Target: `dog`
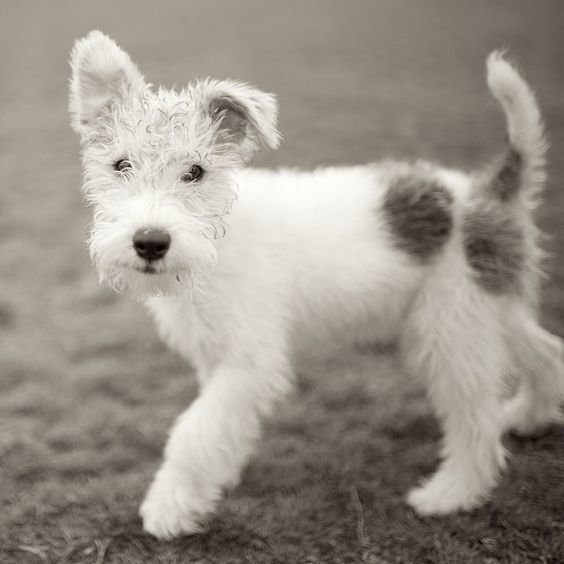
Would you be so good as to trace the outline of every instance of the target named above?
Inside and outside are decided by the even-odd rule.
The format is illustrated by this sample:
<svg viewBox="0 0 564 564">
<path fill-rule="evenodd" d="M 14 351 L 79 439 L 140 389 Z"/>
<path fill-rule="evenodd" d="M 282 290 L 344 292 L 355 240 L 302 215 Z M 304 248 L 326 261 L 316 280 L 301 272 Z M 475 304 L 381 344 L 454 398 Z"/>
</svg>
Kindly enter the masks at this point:
<svg viewBox="0 0 564 564">
<path fill-rule="evenodd" d="M 111 39 L 97 30 L 77 41 L 71 53 L 70 110 L 72 125 L 81 138 L 85 201 L 94 208 L 89 250 L 102 282 L 143 302 L 166 343 L 195 366 L 201 392 L 172 428 L 159 469 L 140 508 L 144 529 L 162 540 L 197 532 L 218 503 L 224 488 L 235 486 L 259 439 L 261 423 L 291 390 L 295 365 L 311 354 L 357 343 L 396 343 L 407 372 L 423 376 L 443 431 L 442 461 L 435 474 L 407 494 L 407 501 L 420 515 L 437 515 L 475 508 L 487 500 L 505 465 L 504 431 L 534 434 L 561 417 L 559 408 L 564 396 L 563 342 L 538 324 L 538 304 L 543 262 L 539 231 L 532 218 L 545 178 L 545 140 L 542 121 L 533 92 L 503 52 L 492 52 L 487 61 L 487 83 L 506 116 L 508 144 L 500 156 L 471 175 L 422 161 L 322 168 L 309 172 L 292 169 L 264 170 L 244 167 L 260 146 L 279 146 L 276 98 L 242 82 L 209 79 L 195 82 L 180 90 L 152 89 L 128 55 Z M 503 398 L 504 384 L 509 373 L 521 377 L 515 395 Z"/>
</svg>

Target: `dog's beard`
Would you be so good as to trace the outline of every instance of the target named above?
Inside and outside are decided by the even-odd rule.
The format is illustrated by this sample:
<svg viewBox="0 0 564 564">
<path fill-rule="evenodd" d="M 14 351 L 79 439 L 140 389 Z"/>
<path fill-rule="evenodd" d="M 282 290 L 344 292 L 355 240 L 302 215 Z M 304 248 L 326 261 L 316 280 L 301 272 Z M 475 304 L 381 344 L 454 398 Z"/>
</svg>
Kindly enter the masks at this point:
<svg viewBox="0 0 564 564">
<path fill-rule="evenodd" d="M 187 271 L 180 273 L 170 273 L 166 272 L 156 273 L 142 272 L 132 268 L 115 268 L 99 272 L 100 281 L 111 287 L 114 291 L 129 295 L 135 299 L 141 301 L 150 297 L 181 296 L 191 297 L 202 277 L 202 272 L 196 273 L 192 271 Z"/>
<path fill-rule="evenodd" d="M 116 292 L 127 294 L 137 300 L 143 300 L 151 297 L 174 296 L 184 296 L 191 297 L 195 291 L 202 288 L 216 264 L 217 256 L 216 247 L 212 239 L 202 238 L 195 244 L 183 246 L 179 236 L 173 239 L 173 245 L 165 258 L 154 263 L 149 263 L 137 257 L 129 244 L 117 245 L 115 240 L 103 241 L 99 238 L 91 241 L 91 254 L 101 282 L 106 284 Z M 182 250 L 188 247 L 191 251 Z"/>
</svg>

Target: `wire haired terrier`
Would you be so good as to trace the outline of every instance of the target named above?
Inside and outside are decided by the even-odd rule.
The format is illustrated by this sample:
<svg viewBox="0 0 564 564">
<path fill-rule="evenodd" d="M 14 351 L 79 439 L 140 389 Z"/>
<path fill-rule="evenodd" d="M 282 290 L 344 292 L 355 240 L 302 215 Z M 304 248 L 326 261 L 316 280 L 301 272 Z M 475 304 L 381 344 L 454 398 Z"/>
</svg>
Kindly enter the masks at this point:
<svg viewBox="0 0 564 564">
<path fill-rule="evenodd" d="M 433 476 L 408 494 L 407 501 L 422 516 L 471 509 L 483 503 L 494 487 L 507 459 L 501 436 L 507 429 L 530 435 L 561 417 L 559 408 L 564 395 L 564 371 L 561 340 L 538 325 L 538 298 L 543 254 L 539 247 L 540 232 L 531 218 L 545 179 L 545 142 L 540 114 L 532 90 L 499 51 L 491 54 L 487 62 L 488 87 L 505 112 L 509 145 L 502 156 L 485 169 L 470 175 L 424 162 L 388 162 L 363 166 L 322 168 L 311 172 L 288 169 L 270 171 L 243 167 L 261 144 L 275 149 L 279 142 L 276 98 L 241 82 L 210 79 L 193 83 L 180 91 L 151 88 L 127 54 L 100 31 L 93 31 L 76 43 L 71 56 L 70 109 L 73 127 L 81 136 L 85 200 L 95 210 L 89 249 L 102 281 L 143 301 L 167 344 L 195 365 L 202 393 L 176 421 L 166 445 L 163 461 L 140 509 L 145 530 L 162 539 L 196 532 L 218 503 L 223 489 L 236 483 L 259 438 L 261 423 L 292 388 L 293 365 L 314 350 L 363 342 L 397 343 L 407 370 L 425 377 L 430 399 L 445 432 L 441 464 Z M 509 372 L 521 377 L 516 394 L 503 401 L 503 381 Z"/>
</svg>

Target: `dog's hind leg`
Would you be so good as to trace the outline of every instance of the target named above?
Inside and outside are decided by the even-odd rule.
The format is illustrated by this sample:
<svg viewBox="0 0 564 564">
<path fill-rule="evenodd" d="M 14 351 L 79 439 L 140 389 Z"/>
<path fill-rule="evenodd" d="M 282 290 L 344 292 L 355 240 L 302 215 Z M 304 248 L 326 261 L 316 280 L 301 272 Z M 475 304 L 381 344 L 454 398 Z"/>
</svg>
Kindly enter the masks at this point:
<svg viewBox="0 0 564 564">
<path fill-rule="evenodd" d="M 541 327 L 533 316 L 524 308 L 520 308 L 512 318 L 507 330 L 507 341 L 515 369 L 521 380 L 520 385 L 515 395 L 504 403 L 505 424 L 506 428 L 524 436 L 536 435 L 552 423 L 564 421 L 561 409 L 564 402 L 564 347 L 561 339 Z"/>
<path fill-rule="evenodd" d="M 499 393 L 506 368 L 506 352 L 503 339 L 503 327 L 500 321 L 502 309 L 500 300 L 483 292 L 467 278 L 463 268 L 456 264 L 456 255 L 439 266 L 419 293 L 407 322 L 402 344 L 404 358 L 409 372 L 422 375 L 426 380 L 430 399 L 443 427 L 442 461 L 439 468 L 431 478 L 408 494 L 407 502 L 421 514 L 443 514 L 459 510 L 469 510 L 483 502 L 495 485 L 505 462 L 505 452 L 501 440 L 504 428 Z"/>
</svg>

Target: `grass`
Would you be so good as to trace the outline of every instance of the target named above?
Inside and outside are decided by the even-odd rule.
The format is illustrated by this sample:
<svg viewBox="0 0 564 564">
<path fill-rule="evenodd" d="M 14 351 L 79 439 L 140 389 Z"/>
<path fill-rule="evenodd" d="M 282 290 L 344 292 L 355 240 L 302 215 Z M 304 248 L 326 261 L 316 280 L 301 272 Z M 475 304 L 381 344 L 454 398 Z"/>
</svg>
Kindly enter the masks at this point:
<svg viewBox="0 0 564 564">
<path fill-rule="evenodd" d="M 227 495 L 206 534 L 164 543 L 143 534 L 137 508 L 158 464 L 168 428 L 197 392 L 191 371 L 161 344 L 139 305 L 98 286 L 82 242 L 89 219 L 80 201 L 78 145 L 66 122 L 67 55 L 74 38 L 97 26 L 121 41 L 153 82 L 169 84 L 207 75 L 245 79 L 280 94 L 283 149 L 258 156 L 257 164 L 312 166 L 328 163 L 360 163 L 387 156 L 429 158 L 472 169 L 492 156 L 503 141 L 502 119 L 486 94 L 482 63 L 489 50 L 504 45 L 518 56 L 543 105 L 552 144 L 547 203 L 539 212 L 539 222 L 551 234 L 552 278 L 545 290 L 543 321 L 548 328 L 564 337 L 564 266 L 558 252 L 563 248 L 564 116 L 563 107 L 564 5 L 558 1 L 439 2 L 369 1 L 249 2 L 99 2 L 94 6 L 57 0 L 45 4 L 26 0 L 2 5 L 0 48 L 2 121 L 0 152 L 0 563 L 198 562 L 204 563 L 351 563 L 564 562 L 564 430 L 556 429 L 534 441 L 506 440 L 514 456 L 490 504 L 470 514 L 420 520 L 402 503 L 406 490 L 436 466 L 439 431 L 418 382 L 407 378 L 387 355 L 366 351 L 302 372 L 296 393 L 267 425 L 258 454 L 246 470 L 241 486 Z"/>
</svg>

